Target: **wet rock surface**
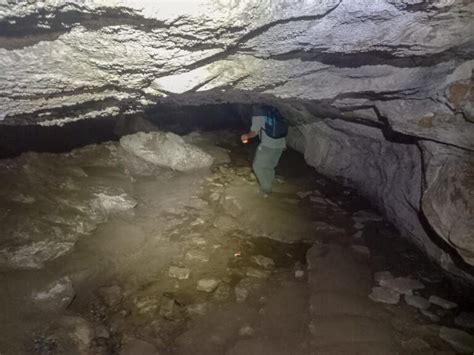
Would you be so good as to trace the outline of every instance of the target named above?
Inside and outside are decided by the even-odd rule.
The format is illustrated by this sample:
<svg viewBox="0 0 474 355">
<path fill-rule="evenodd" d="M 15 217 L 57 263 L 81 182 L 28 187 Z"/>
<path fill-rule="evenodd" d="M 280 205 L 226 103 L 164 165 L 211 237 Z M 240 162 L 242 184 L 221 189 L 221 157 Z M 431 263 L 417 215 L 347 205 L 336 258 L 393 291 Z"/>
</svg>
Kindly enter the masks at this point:
<svg viewBox="0 0 474 355">
<path fill-rule="evenodd" d="M 6 311 L 0 315 L 0 350 L 3 354 L 36 353 L 167 354 L 257 353 L 262 354 L 352 353 L 379 354 L 448 352 L 465 345 L 470 328 L 454 324 L 454 318 L 469 310 L 466 303 L 448 296 L 452 290 L 440 287 L 448 282 L 410 246 L 402 248 L 398 233 L 384 220 L 374 215 L 355 193 L 321 177 L 313 178 L 313 172 L 303 165 L 295 165 L 296 152 L 284 152 L 274 193 L 266 199 L 257 194 L 257 186 L 249 168 L 253 145 L 237 149 L 238 132 L 201 133 L 200 139 L 218 143 L 230 150 L 231 163 L 216 163 L 209 169 L 183 173 L 166 168 L 133 170 L 127 158 L 136 163 L 136 157 L 122 154 L 119 142 L 87 147 L 67 154 L 81 163 L 73 173 L 61 177 L 71 186 L 84 179 L 81 186 L 96 187 L 95 193 L 120 186 L 135 203 L 133 209 L 110 213 L 98 221 L 89 234 L 78 239 L 68 253 L 45 262 L 42 269 L 26 271 L 10 268 L 1 275 L 4 287 L 0 292 L 0 299 Z M 458 302 L 459 308 L 448 310 L 433 304 L 419 310 L 398 300 L 409 291 L 413 292 L 412 300 L 427 299 L 432 295 Z M 373 302 L 370 295 L 374 287 L 382 288 L 382 282 L 392 287 L 383 289 L 397 297 L 397 304 Z M 273 225 L 259 229 L 256 222 L 282 218 L 284 211 L 289 211 L 284 234 Z M 38 292 L 55 305 L 55 311 L 24 303 Z M 255 225 L 246 211 L 230 215 L 239 209 L 225 199 L 229 192 L 248 209 L 254 205 Z M 84 194 L 67 194 L 69 206 L 86 205 L 89 197 L 87 188 Z M 62 155 L 36 154 L 35 162 L 39 165 L 52 161 L 62 161 Z M 74 214 L 59 213 L 52 222 L 76 220 Z M 232 228 L 222 228 L 214 222 L 221 217 L 232 221 Z M 34 203 L 26 195 L 42 201 L 42 195 L 24 192 L 23 203 Z M 354 239 L 356 218 L 361 225 L 359 238 Z M 438 319 L 439 326 L 420 312 L 429 312 Z M 53 187 L 48 195 L 51 200 L 62 194 Z M 463 335 L 442 330 L 440 326 L 464 331 Z M 312 192 L 302 197 L 297 194 L 303 189 Z M 406 259 L 388 262 L 394 255 Z M 8 163 L 21 163 L 24 156 Z M 219 192 L 219 200 L 211 197 Z"/>
</svg>

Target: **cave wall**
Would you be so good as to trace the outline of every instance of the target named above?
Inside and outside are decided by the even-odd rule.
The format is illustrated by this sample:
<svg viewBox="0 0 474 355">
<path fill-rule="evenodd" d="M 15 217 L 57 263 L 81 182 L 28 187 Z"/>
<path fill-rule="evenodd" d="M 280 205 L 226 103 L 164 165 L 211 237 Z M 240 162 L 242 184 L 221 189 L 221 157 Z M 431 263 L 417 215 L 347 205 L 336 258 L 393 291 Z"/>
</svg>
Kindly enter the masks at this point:
<svg viewBox="0 0 474 355">
<path fill-rule="evenodd" d="M 355 185 L 387 214 L 401 230 L 448 270 L 457 270 L 452 259 L 459 255 L 462 263 L 474 265 L 473 191 L 474 117 L 473 111 L 474 23 L 474 2 L 466 0 L 264 0 L 260 1 L 242 0 L 149 1 L 139 0 L 72 0 L 18 1 L 0 0 L 0 125 L 64 126 L 79 121 L 104 118 L 117 120 L 136 116 L 160 103 L 173 102 L 184 105 L 235 103 L 242 104 L 265 101 L 278 105 L 294 126 L 290 140 L 293 146 L 303 152 L 308 162 L 322 172 Z"/>
</svg>

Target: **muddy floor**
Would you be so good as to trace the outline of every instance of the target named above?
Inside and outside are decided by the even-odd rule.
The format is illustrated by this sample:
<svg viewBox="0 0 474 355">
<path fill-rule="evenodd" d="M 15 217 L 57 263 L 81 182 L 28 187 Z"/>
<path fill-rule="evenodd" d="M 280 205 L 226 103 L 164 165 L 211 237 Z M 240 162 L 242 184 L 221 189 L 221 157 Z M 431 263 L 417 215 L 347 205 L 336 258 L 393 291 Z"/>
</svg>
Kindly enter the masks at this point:
<svg viewBox="0 0 474 355">
<path fill-rule="evenodd" d="M 256 144 L 240 145 L 238 131 L 192 134 L 190 140 L 216 158 L 211 169 L 182 173 L 145 164 L 121 151 L 116 142 L 85 147 L 65 154 L 27 154 L 2 162 L 0 222 L 3 232 L 0 242 L 1 291 L 0 354 L 395 354 L 443 354 L 470 353 L 473 309 L 466 294 L 456 293 L 452 282 L 411 245 L 365 201 L 353 191 L 321 176 L 305 164 L 302 156 L 289 150 L 282 157 L 272 196 L 260 195 L 250 167 Z"/>
</svg>

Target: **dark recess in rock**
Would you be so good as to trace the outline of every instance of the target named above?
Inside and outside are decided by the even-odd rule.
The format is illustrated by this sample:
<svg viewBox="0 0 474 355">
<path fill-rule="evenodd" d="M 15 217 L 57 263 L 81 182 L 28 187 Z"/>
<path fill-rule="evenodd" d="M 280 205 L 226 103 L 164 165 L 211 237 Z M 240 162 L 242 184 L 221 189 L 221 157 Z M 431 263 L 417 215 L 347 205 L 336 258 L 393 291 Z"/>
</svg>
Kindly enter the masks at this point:
<svg viewBox="0 0 474 355">
<path fill-rule="evenodd" d="M 284 61 L 297 58 L 303 61 L 316 61 L 325 64 L 341 68 L 355 68 L 370 65 L 388 65 L 401 68 L 428 67 L 452 60 L 462 61 L 474 58 L 474 43 L 469 43 L 466 47 L 451 48 L 448 50 L 428 55 L 420 55 L 400 56 L 395 54 L 396 50 L 404 47 L 387 47 L 386 50 L 372 50 L 360 53 L 333 53 L 327 52 L 323 49 L 303 50 L 297 50 L 282 54 L 269 56 L 269 58 Z"/>
<path fill-rule="evenodd" d="M 142 31 L 148 31 L 158 28 L 168 28 L 170 27 L 157 20 L 143 18 L 136 15 L 124 8 L 103 8 L 94 13 L 85 12 L 78 7 L 77 10 L 61 11 L 60 7 L 53 14 L 41 9 L 36 13 L 22 17 L 13 17 L 7 18 L 0 22 L 0 48 L 5 48 L 11 50 L 33 45 L 41 41 L 47 40 L 52 41 L 56 39 L 62 34 L 67 32 L 73 27 L 78 24 L 90 30 L 96 31 L 102 28 L 111 26 L 128 25 L 138 28 Z M 45 24 L 48 27 L 42 27 L 41 24 Z"/>
</svg>

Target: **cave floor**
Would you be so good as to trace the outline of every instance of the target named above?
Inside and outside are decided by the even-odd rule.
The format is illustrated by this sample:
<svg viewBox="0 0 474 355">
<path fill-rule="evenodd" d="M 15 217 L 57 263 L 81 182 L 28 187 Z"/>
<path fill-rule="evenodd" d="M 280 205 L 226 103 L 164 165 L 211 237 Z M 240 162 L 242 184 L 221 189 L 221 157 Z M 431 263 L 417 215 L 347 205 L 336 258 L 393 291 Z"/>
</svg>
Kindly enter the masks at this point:
<svg viewBox="0 0 474 355">
<path fill-rule="evenodd" d="M 417 308 L 409 306 L 399 292 L 388 292 L 398 300 L 395 304 L 375 302 L 368 297 L 376 283 L 373 273 L 381 271 L 420 280 L 425 288 L 406 291 L 428 298 L 432 293 L 459 302 L 443 275 L 414 248 L 400 239 L 396 231 L 352 190 L 317 175 L 296 152 L 288 151 L 282 157 L 273 193 L 267 199 L 257 193 L 257 185 L 250 168 L 255 144 L 240 146 L 237 133 L 219 132 L 202 135 L 197 141 L 204 148 L 217 144 L 210 152 L 216 156 L 216 163 L 210 170 L 182 173 L 164 169 L 144 169 L 135 162 L 116 160 L 118 142 L 86 147 L 71 153 L 57 155 L 28 153 L 2 163 L 11 169 L 9 174 L 0 176 L 10 191 L 2 193 L 2 223 L 21 220 L 24 225 L 48 218 L 56 227 L 81 225 L 81 238 L 64 240 L 47 239 L 45 229 L 28 246 L 36 250 L 25 255 L 7 256 L 9 239 L 2 240 L 1 301 L 3 305 L 0 322 L 0 354 L 36 353 L 45 354 L 375 354 L 454 354 L 456 349 L 440 338 L 440 330 L 453 327 L 453 320 L 459 309 L 448 310 L 431 304 L 423 315 Z M 99 205 L 108 212 L 89 221 L 91 213 L 83 209 L 89 197 L 113 193 L 122 197 Z M 65 252 L 59 250 L 47 261 L 37 255 L 44 255 L 59 242 L 75 246 Z M 44 186 L 48 173 L 55 176 L 48 189 Z M 27 179 L 23 174 L 38 174 Z M 35 228 L 47 228 L 40 223 Z"/>
</svg>

